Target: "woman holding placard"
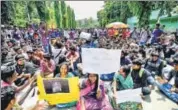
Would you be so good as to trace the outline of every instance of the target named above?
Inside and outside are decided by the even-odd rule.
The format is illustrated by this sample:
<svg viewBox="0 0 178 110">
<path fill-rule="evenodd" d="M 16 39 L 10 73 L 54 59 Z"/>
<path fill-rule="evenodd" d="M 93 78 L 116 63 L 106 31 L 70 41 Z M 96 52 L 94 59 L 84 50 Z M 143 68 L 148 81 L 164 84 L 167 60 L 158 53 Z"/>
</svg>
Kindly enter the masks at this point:
<svg viewBox="0 0 178 110">
<path fill-rule="evenodd" d="M 57 74 L 56 77 L 63 78 L 70 78 L 75 76 L 71 73 L 67 71 L 70 70 L 67 68 L 69 68 L 67 63 L 61 63 L 63 64 L 59 65 L 57 69 L 61 72 Z M 75 106 L 77 101 L 72 101 L 74 102 L 71 102 L 63 104 L 58 104 L 56 105 L 58 109 L 59 108 L 67 108 Z"/>
<path fill-rule="evenodd" d="M 88 79 L 83 81 L 83 84 L 82 82 L 81 87 L 82 89 L 80 93 L 81 99 L 77 106 L 77 109 L 82 110 L 113 110 L 113 109 L 106 96 L 103 83 L 99 81 L 99 76 L 96 74 L 88 74 Z"/>
<path fill-rule="evenodd" d="M 61 64 L 57 67 L 57 71 L 59 71 L 59 72 L 56 76 L 56 77 L 65 78 L 70 78 L 75 76 L 70 72 L 67 70 L 69 70 L 68 63 L 65 62 Z"/>
<path fill-rule="evenodd" d="M 122 90 L 129 89 L 133 88 L 133 82 L 130 72 L 131 72 L 131 68 L 128 66 L 122 66 L 119 72 L 120 73 L 115 74 L 114 79 L 113 85 L 115 97 L 116 99 L 116 94 L 117 90 Z"/>
</svg>

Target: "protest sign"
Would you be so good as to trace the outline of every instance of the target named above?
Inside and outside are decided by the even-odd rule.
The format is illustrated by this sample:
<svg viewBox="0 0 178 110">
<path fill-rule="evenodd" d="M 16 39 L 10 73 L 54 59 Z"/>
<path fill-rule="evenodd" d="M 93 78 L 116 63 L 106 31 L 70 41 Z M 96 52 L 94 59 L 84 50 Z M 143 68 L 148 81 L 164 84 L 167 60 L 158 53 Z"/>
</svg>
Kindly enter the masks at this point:
<svg viewBox="0 0 178 110">
<path fill-rule="evenodd" d="M 82 32 L 80 34 L 80 38 L 82 38 L 88 40 L 91 38 L 91 34 L 90 33 Z"/>
<path fill-rule="evenodd" d="M 120 62 L 121 50 L 110 50 L 106 49 L 92 48 L 82 48 L 82 60 L 83 72 L 86 73 L 91 73 L 102 74 L 106 74 L 118 71 L 120 67 Z"/>
<path fill-rule="evenodd" d="M 64 31 L 64 37 L 69 38 L 70 38 L 69 33 L 68 31 Z"/>
<path fill-rule="evenodd" d="M 67 103 L 74 101 L 77 101 L 79 98 L 79 89 L 78 84 L 79 80 L 78 77 L 68 78 L 43 78 L 39 75 L 37 80 L 37 84 L 39 89 L 40 94 L 39 95 L 39 99 L 48 101 L 50 105 L 60 104 Z"/>
<path fill-rule="evenodd" d="M 141 103 L 142 101 L 140 94 L 141 94 L 141 88 L 137 88 L 139 89 L 131 89 L 119 91 L 117 93 L 117 97 L 118 97 L 116 102 L 118 103 L 116 104 L 127 102 L 134 102 Z"/>
</svg>

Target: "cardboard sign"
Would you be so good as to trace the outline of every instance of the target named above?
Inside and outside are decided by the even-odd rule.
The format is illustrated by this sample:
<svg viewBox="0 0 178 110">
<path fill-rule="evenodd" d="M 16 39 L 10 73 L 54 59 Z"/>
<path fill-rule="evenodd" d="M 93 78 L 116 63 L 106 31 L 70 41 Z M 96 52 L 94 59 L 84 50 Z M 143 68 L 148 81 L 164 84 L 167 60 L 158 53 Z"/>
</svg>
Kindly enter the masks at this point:
<svg viewBox="0 0 178 110">
<path fill-rule="evenodd" d="M 120 62 L 121 50 L 112 50 L 96 48 L 82 48 L 82 58 L 83 72 L 86 73 L 91 73 L 102 74 L 106 74 L 118 71 L 120 67 Z"/>
<path fill-rule="evenodd" d="M 131 89 L 119 91 L 117 93 L 117 97 L 118 97 L 116 102 L 118 103 L 116 104 L 127 102 L 128 101 L 141 103 L 142 101 L 140 94 L 141 94 L 141 88 L 137 88 L 139 89 Z"/>
<path fill-rule="evenodd" d="M 82 38 L 88 40 L 91 38 L 91 34 L 90 33 L 82 32 L 80 34 L 80 38 Z"/>
<path fill-rule="evenodd" d="M 78 77 L 68 78 L 43 78 L 39 75 L 37 80 L 37 84 L 39 89 L 40 94 L 39 95 L 39 99 L 48 101 L 50 105 L 53 105 L 67 103 L 74 101 L 78 101 L 79 99 L 79 88 L 78 83 L 79 85 L 79 81 Z"/>
<path fill-rule="evenodd" d="M 69 38 L 70 38 L 69 33 L 68 31 L 64 31 L 64 37 Z"/>
</svg>

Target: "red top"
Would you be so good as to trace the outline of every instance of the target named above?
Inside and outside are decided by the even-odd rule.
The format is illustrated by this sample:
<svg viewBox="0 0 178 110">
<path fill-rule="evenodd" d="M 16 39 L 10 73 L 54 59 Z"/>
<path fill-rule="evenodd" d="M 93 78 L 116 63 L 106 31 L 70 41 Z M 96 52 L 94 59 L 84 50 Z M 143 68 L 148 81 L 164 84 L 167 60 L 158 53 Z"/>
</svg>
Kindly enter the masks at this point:
<svg viewBox="0 0 178 110">
<path fill-rule="evenodd" d="M 114 36 L 114 29 L 109 29 L 108 32 L 108 36 L 110 37 Z"/>
</svg>

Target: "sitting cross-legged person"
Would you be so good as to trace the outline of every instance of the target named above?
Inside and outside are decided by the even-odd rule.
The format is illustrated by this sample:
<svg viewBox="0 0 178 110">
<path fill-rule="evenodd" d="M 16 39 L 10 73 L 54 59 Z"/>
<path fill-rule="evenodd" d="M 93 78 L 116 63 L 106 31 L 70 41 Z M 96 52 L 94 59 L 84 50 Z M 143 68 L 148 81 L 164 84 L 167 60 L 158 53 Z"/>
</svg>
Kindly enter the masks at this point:
<svg viewBox="0 0 178 110">
<path fill-rule="evenodd" d="M 142 61 L 139 59 L 137 59 L 132 62 L 133 64 L 131 74 L 133 81 L 134 85 L 134 89 L 138 88 L 142 88 L 142 95 L 149 95 L 151 92 L 151 86 L 150 88 L 149 84 L 154 84 L 154 82 L 155 82 L 153 78 L 148 79 L 150 78 L 148 77 L 151 77 L 151 74 L 147 73 L 149 72 L 140 66 L 142 66 Z"/>
<path fill-rule="evenodd" d="M 69 71 L 69 67 L 67 62 L 64 63 L 60 64 L 62 65 L 57 66 L 57 70 L 60 72 L 54 77 L 59 78 L 70 78 L 75 76 L 70 72 Z M 71 102 L 60 104 L 55 105 L 58 107 L 56 108 L 67 108 L 72 107 L 76 105 L 77 101 L 73 101 Z"/>
<path fill-rule="evenodd" d="M 178 57 L 174 59 L 174 69 L 171 71 L 170 72 L 168 76 L 168 79 L 164 78 L 163 79 L 159 77 L 158 79 L 157 77 L 158 83 L 157 82 L 158 86 L 158 87 L 165 95 L 178 104 Z"/>
<path fill-rule="evenodd" d="M 15 110 L 19 109 L 17 110 L 22 110 L 23 108 L 21 106 L 17 105 L 16 98 L 16 91 L 14 87 L 12 86 L 4 86 L 6 87 L 2 87 L 1 90 L 1 109 L 4 110 L 13 110 L 11 109 Z M 46 110 L 47 106 L 48 106 L 46 102 L 38 101 L 37 102 L 35 106 L 34 104 L 34 108 L 33 106 L 30 110 Z"/>
<path fill-rule="evenodd" d="M 128 66 L 122 66 L 119 72 L 115 74 L 114 79 L 113 85 L 114 91 L 114 97 L 117 98 L 116 95 L 117 90 L 119 90 L 132 89 L 133 87 L 133 81 L 131 75 L 130 71 L 131 73 L 131 68 Z"/>
<path fill-rule="evenodd" d="M 88 74 L 88 79 L 83 81 L 82 85 L 81 83 L 81 88 L 82 88 L 80 92 L 80 96 L 81 98 L 78 104 L 77 105 L 78 110 L 113 110 L 113 109 L 110 103 L 109 104 L 109 99 L 108 99 L 106 94 L 105 93 L 104 84 L 100 81 L 99 80 L 99 76 L 96 74 Z"/>
<path fill-rule="evenodd" d="M 11 86 L 15 87 L 15 91 L 18 92 L 22 90 L 29 85 L 32 81 L 29 76 L 27 80 L 23 85 L 19 86 L 17 86 L 14 82 L 16 81 L 18 77 L 18 73 L 16 73 L 16 71 L 15 66 L 13 62 L 10 62 L 1 66 L 1 79 L 2 77 L 1 83 L 1 87 Z"/>
<path fill-rule="evenodd" d="M 37 68 L 35 68 L 35 67 L 32 63 L 25 61 L 25 59 L 23 55 L 21 53 L 19 56 L 18 54 L 15 58 L 16 62 L 17 62 L 15 67 L 16 69 L 17 74 L 18 72 L 18 77 L 16 81 L 15 80 L 15 84 L 19 86 L 22 85 L 23 85 L 23 84 L 28 78 L 29 77 L 33 76 L 37 70 Z"/>
<path fill-rule="evenodd" d="M 53 61 L 51 55 L 47 54 L 46 54 L 42 57 L 44 57 L 40 64 L 41 76 L 44 78 L 53 78 L 54 75 L 55 65 L 54 59 Z"/>
</svg>

